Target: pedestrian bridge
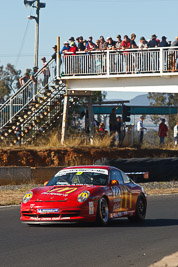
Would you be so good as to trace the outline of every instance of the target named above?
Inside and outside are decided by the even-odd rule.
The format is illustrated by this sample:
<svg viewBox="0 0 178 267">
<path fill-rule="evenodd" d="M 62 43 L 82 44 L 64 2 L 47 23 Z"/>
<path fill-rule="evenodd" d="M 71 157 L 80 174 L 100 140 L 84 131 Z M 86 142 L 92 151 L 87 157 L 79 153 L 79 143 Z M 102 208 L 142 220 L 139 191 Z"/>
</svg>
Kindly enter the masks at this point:
<svg viewBox="0 0 178 267">
<path fill-rule="evenodd" d="M 113 51 L 109 50 L 105 51 L 79 52 L 75 54 L 67 53 L 61 56 L 62 60 L 58 72 L 58 78 L 66 82 L 66 86 L 68 90 L 97 91 L 122 91 L 145 92 L 176 93 L 178 93 L 178 47 L 166 47 L 168 48 L 137 49 L 121 50 Z"/>
</svg>

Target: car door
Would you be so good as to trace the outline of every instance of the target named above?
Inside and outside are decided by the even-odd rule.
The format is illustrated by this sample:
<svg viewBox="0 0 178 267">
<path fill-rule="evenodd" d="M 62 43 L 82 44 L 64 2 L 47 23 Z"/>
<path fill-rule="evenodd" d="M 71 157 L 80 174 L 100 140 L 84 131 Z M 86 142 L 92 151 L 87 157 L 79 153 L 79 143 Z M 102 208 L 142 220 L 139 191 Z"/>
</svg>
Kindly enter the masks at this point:
<svg viewBox="0 0 178 267">
<path fill-rule="evenodd" d="M 123 180 L 123 184 L 124 200 L 124 204 L 122 205 L 125 205 L 125 209 L 128 210 L 128 211 L 133 209 L 133 196 L 134 198 L 131 185 L 131 180 L 128 176 L 128 175 L 123 172 L 121 172 L 121 173 Z"/>
<path fill-rule="evenodd" d="M 112 195 L 112 212 L 114 213 L 123 212 L 121 211 L 126 211 L 128 210 L 128 206 L 126 205 L 127 197 L 127 190 L 125 187 L 122 175 L 120 171 L 118 170 L 113 169 L 110 173 L 110 179 Z"/>
</svg>

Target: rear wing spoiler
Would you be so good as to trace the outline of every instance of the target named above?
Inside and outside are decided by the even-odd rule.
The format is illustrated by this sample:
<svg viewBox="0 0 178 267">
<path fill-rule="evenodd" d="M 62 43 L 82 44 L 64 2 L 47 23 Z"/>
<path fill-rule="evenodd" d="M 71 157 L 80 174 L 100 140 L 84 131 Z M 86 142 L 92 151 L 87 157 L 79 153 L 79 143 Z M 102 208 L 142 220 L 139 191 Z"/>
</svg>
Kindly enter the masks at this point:
<svg viewBox="0 0 178 267">
<path fill-rule="evenodd" d="M 129 172 L 125 174 L 129 175 L 128 176 L 134 180 L 138 180 L 136 179 L 139 178 L 149 179 L 149 172 Z"/>
</svg>

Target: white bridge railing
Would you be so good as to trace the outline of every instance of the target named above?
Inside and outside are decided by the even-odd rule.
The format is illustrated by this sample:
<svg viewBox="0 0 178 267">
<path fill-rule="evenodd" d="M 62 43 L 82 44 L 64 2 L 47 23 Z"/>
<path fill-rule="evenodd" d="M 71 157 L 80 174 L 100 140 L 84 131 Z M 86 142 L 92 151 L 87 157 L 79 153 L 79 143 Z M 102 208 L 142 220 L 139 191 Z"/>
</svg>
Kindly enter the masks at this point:
<svg viewBox="0 0 178 267">
<path fill-rule="evenodd" d="M 158 73 L 174 72 L 178 71 L 178 47 L 173 47 L 161 48 L 156 48 L 144 49 L 114 50 L 85 52 L 78 52 L 74 55 L 68 52 L 68 53 L 62 55 L 62 61 L 61 74 L 63 77 L 68 76 L 72 76 L 76 75 L 80 76 L 91 75 L 100 75 L 135 74 Z"/>
<path fill-rule="evenodd" d="M 43 70 L 43 66 L 35 75 L 35 76 L 37 80 L 37 85 L 35 90 L 34 83 L 30 80 L 27 81 L 25 85 L 20 88 L 15 94 L 8 98 L 8 99 L 5 103 L 1 105 L 0 110 L 0 129 L 2 129 L 8 122 L 12 122 L 12 119 L 23 109 L 28 106 L 28 104 L 36 99 L 38 99 L 44 90 L 43 81 L 44 79 Z M 56 75 L 56 64 L 55 62 L 52 58 L 47 64 L 48 67 L 50 72 L 50 76 L 48 81 L 49 85 L 54 79 Z"/>
</svg>

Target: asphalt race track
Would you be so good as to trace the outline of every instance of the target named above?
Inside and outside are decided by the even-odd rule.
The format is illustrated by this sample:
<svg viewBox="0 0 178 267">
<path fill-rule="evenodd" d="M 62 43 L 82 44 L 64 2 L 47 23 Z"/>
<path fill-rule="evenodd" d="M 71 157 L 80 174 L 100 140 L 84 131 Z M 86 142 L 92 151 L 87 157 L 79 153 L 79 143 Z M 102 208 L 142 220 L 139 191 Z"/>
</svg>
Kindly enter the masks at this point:
<svg viewBox="0 0 178 267">
<path fill-rule="evenodd" d="M 19 219 L 20 215 L 19 207 L 5 208 L 0 209 L 0 267 L 17 266 L 34 266 L 32 267 L 41 266 L 75 266 L 79 267 L 96 266 L 112 266 L 127 267 L 131 266 L 140 267 L 145 267 L 154 262 L 161 259 L 164 256 L 172 253 L 178 251 L 178 195 L 172 196 L 161 196 L 149 197 L 147 219 L 144 224 L 138 224 L 129 223 L 127 219 L 114 220 L 109 227 L 98 227 L 92 224 L 67 224 L 48 226 L 29 226 L 22 224 Z"/>
</svg>

